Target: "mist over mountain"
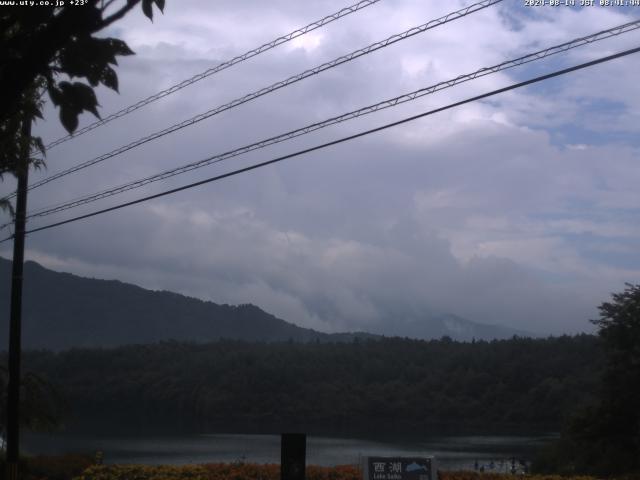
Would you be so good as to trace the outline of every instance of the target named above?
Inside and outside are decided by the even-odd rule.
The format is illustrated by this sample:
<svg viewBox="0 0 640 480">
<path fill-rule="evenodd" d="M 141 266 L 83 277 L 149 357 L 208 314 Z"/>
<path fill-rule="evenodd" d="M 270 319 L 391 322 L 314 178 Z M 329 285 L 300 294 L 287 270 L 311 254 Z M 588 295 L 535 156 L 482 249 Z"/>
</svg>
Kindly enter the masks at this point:
<svg viewBox="0 0 640 480">
<path fill-rule="evenodd" d="M 536 337 L 530 332 L 514 329 L 500 325 L 493 325 L 474 322 L 454 314 L 444 313 L 426 313 L 428 314 L 417 315 L 394 322 L 388 322 L 385 327 L 374 330 L 388 336 L 395 336 L 419 339 L 432 339 L 447 336 L 455 340 L 462 341 L 502 339 L 508 339 L 515 335 L 523 337 Z"/>
<path fill-rule="evenodd" d="M 110 347 L 129 344 L 145 344 L 168 340 L 206 342 L 224 339 L 264 342 L 284 341 L 307 342 L 311 341 L 330 342 L 351 341 L 355 338 L 376 338 L 373 333 L 325 333 L 302 327 L 278 318 L 252 304 L 222 305 L 166 291 L 153 291 L 115 280 L 97 280 L 49 270 L 30 260 L 24 266 L 23 345 L 27 348 L 60 350 L 75 347 Z M 459 340 L 505 338 L 525 333 L 503 327 L 476 323 L 453 315 L 429 315 L 422 318 L 390 322 L 380 334 L 418 338 L 439 338 L 446 335 Z M 0 258 L 0 308 L 3 312 L 0 339 L 2 345 L 7 345 L 11 266 L 11 261 Z"/>
</svg>

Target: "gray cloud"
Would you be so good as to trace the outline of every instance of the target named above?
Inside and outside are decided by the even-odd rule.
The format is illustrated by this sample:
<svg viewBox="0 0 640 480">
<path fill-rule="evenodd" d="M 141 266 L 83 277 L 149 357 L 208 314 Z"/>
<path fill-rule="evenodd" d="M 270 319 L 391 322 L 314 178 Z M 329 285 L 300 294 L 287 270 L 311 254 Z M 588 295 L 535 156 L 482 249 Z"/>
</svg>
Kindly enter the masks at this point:
<svg viewBox="0 0 640 480">
<path fill-rule="evenodd" d="M 631 61 L 622 61 L 560 80 L 544 89 L 531 88 L 453 110 L 389 131 L 134 208 L 30 236 L 28 255 L 54 268 L 92 276 L 132 281 L 148 287 L 169 289 L 219 302 L 254 303 L 287 320 L 327 331 L 384 328 L 387 323 L 435 312 L 451 312 L 473 320 L 544 333 L 587 330 L 596 305 L 639 275 L 628 243 L 640 240 L 640 232 L 628 223 L 638 219 L 638 141 L 610 133 L 637 131 L 634 115 L 637 89 Z M 528 12 L 508 2 L 287 88 L 31 193 L 32 207 L 51 204 L 230 149 L 540 48 L 623 22 L 625 11 L 594 9 Z M 178 9 L 168 2 L 166 15 L 149 24 L 139 14 L 129 17 L 116 28 L 139 54 L 120 62 L 121 94 L 98 92 L 106 114 L 338 8 L 341 2 L 281 2 L 181 2 Z M 302 40 L 228 70 L 106 127 L 52 150 L 48 158 L 49 174 L 395 32 L 436 17 L 464 4 L 407 1 L 401 5 L 383 2 Z M 524 73 L 513 70 L 450 89 L 409 104 L 327 130 L 214 167 L 209 167 L 100 204 L 105 206 L 292 151 L 506 85 Z M 562 65 L 622 48 L 633 40 L 621 38 L 553 60 Z M 48 120 L 37 128 L 47 140 L 63 134 L 53 110 L 46 111 Z M 603 127 L 601 102 L 619 102 L 625 113 Z M 610 131 L 597 145 L 583 132 Z M 617 88 L 602 88 L 615 77 Z M 619 255 L 629 262 L 620 267 Z"/>
</svg>

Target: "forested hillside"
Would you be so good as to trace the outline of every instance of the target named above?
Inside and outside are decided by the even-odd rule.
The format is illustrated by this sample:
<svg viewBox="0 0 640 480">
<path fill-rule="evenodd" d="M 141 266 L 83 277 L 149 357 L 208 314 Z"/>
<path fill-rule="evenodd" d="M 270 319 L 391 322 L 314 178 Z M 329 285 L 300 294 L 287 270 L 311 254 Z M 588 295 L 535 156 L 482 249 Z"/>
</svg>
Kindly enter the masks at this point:
<svg viewBox="0 0 640 480">
<path fill-rule="evenodd" d="M 108 429 L 222 431 L 246 432 L 296 430 L 315 432 L 424 433 L 444 430 L 493 432 L 512 431 L 558 431 L 563 418 L 594 393 L 603 359 L 598 339 L 589 335 L 543 339 L 520 339 L 467 343 L 397 339 L 343 343 L 282 343 L 272 344 L 225 341 L 206 344 L 165 343 L 104 350 L 74 350 L 58 353 L 39 351 L 26 354 L 25 368 L 40 373 L 56 384 L 68 402 L 68 426 Z"/>
<path fill-rule="evenodd" d="M 152 343 L 167 340 L 196 341 L 213 341 L 221 338 L 268 342 L 292 340 L 304 342 L 317 339 L 321 341 L 350 341 L 356 336 L 366 338 L 372 336 L 365 333 L 346 333 L 328 334 L 297 326 L 276 317 L 251 304 L 237 305 L 221 305 L 166 291 L 153 291 L 119 281 L 91 279 L 49 270 L 34 262 L 26 262 L 24 267 L 23 340 L 25 347 L 59 350 L 77 347 L 112 347 L 129 344 Z M 11 262 L 0 257 L 0 311 L 9 311 L 9 286 Z M 0 345 L 7 346 L 8 316 L 0 316 Z"/>
<path fill-rule="evenodd" d="M 26 347 L 62 350 L 76 347 L 97 348 L 173 340 L 206 342 L 225 339 L 272 342 L 293 340 L 294 341 L 349 342 L 355 338 L 372 338 L 377 335 L 362 332 L 325 333 L 296 325 L 297 318 L 283 320 L 251 304 L 236 305 L 218 304 L 167 291 L 153 291 L 115 280 L 100 280 L 49 270 L 34 262 L 25 262 L 23 312 L 23 343 Z M 393 334 L 415 338 L 439 338 L 446 335 L 460 340 L 509 338 L 514 335 L 531 336 L 527 333 L 501 326 L 477 323 L 451 314 L 430 314 L 424 313 L 407 322 L 397 322 L 393 318 L 387 319 Z M 8 311 L 11 262 L 0 257 L 0 311 Z M 8 317 L 0 315 L 0 345 L 7 345 Z"/>
</svg>

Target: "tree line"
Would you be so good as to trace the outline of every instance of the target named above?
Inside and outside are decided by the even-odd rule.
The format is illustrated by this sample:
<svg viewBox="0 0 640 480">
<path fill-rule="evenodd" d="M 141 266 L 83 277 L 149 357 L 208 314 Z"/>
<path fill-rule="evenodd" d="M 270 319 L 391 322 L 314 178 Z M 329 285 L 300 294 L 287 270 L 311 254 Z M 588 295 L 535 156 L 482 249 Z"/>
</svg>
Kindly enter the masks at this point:
<svg viewBox="0 0 640 480">
<path fill-rule="evenodd" d="M 25 367 L 52 383 L 65 400 L 67 413 L 64 421 L 69 428 L 159 430 L 254 432 L 278 432 L 291 429 L 322 433 L 422 434 L 426 431 L 532 432 L 557 431 L 576 405 L 594 399 L 604 364 L 601 340 L 591 335 L 539 339 L 519 338 L 497 341 L 455 342 L 447 338 L 429 341 L 389 338 L 376 341 L 357 340 L 351 343 L 254 343 L 226 340 L 205 344 L 173 342 L 105 349 L 74 349 L 62 352 L 32 351 L 25 354 Z"/>
</svg>

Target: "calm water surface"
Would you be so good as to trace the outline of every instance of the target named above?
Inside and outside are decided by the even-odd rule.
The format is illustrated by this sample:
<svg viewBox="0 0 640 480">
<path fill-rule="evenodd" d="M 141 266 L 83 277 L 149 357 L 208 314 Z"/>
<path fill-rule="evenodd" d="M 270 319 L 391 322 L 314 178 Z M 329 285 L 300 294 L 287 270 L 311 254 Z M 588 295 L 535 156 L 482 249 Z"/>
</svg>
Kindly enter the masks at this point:
<svg viewBox="0 0 640 480">
<path fill-rule="evenodd" d="M 280 463 L 280 437 L 273 435 L 250 435 L 204 434 L 166 436 L 109 436 L 53 434 L 49 435 L 27 435 L 24 439 L 23 449 L 30 454 L 57 454 L 73 452 L 93 453 L 99 450 L 103 452 L 105 463 L 152 464 L 190 464 L 243 461 L 253 463 Z M 348 464 L 359 464 L 360 458 L 367 455 L 406 456 L 435 455 L 440 469 L 473 469 L 475 462 L 489 470 L 493 461 L 493 471 L 507 471 L 511 465 L 511 459 L 529 461 L 536 449 L 551 440 L 554 436 L 451 436 L 402 441 L 402 440 L 385 441 L 349 438 L 307 437 L 307 464 L 330 466 Z"/>
</svg>

